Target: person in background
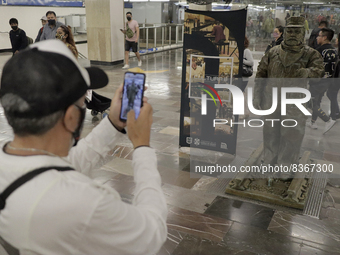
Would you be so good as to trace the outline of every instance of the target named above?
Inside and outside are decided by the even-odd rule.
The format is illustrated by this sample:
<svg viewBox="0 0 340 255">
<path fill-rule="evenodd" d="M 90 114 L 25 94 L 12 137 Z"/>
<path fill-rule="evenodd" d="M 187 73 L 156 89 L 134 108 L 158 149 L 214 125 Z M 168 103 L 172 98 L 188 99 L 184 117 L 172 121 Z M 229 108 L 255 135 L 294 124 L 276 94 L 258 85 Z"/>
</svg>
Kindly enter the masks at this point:
<svg viewBox="0 0 340 255">
<path fill-rule="evenodd" d="M 271 42 L 272 43 L 268 45 L 266 50 L 265 52 L 269 51 L 272 48 L 277 45 L 280 45 L 281 44 L 283 40 L 283 36 L 284 28 L 281 26 L 279 26 L 275 28 L 273 33 L 273 37 L 276 38 Z"/>
<path fill-rule="evenodd" d="M 319 31 L 319 35 L 317 38 L 317 42 L 320 46 L 316 49 L 321 55 L 323 59 L 325 75 L 322 79 L 316 81 L 310 80 L 309 82 L 310 86 L 312 109 L 312 118 L 310 122 L 307 122 L 307 126 L 313 129 L 317 129 L 318 127 L 316 123 L 317 118 L 320 117 L 325 123 L 324 134 L 330 130 L 334 125 L 336 121 L 330 117 L 322 110 L 321 105 L 322 98 L 324 94 L 328 89 L 329 85 L 333 79 L 329 80 L 326 78 L 333 78 L 333 76 L 338 55 L 336 50 L 330 43 L 334 35 L 334 31 L 328 28 L 323 28 Z"/>
<path fill-rule="evenodd" d="M 249 48 L 249 40 L 246 35 L 245 37 L 244 46 L 244 47 L 243 64 L 249 66 L 253 67 L 254 66 L 254 62 L 252 54 Z M 244 91 L 246 87 L 246 86 L 243 88 L 240 89 L 243 91 Z"/>
<path fill-rule="evenodd" d="M 65 25 L 62 23 L 57 21 L 56 14 L 54 11 L 48 11 L 46 14 L 47 19 L 48 23 L 46 24 L 45 25 L 42 34 L 40 38 L 40 41 L 52 39 L 55 39 L 55 37 L 58 27 L 62 26 L 60 25 Z"/>
<path fill-rule="evenodd" d="M 258 23 L 258 33 L 257 35 L 259 38 L 262 34 L 262 29 L 264 18 L 262 14 L 261 14 L 257 17 Z"/>
<path fill-rule="evenodd" d="M 25 31 L 19 28 L 18 25 L 18 20 L 15 18 L 11 18 L 9 21 L 9 23 L 12 29 L 9 33 L 9 35 L 12 47 L 12 51 L 13 55 L 26 48 L 28 44 L 27 39 L 27 37 Z"/>
<path fill-rule="evenodd" d="M 264 37 L 263 39 L 267 39 L 265 38 L 270 37 L 270 35 L 272 32 L 275 26 L 275 22 L 273 18 L 272 17 L 272 13 L 269 13 L 269 14 L 263 25 Z"/>
<path fill-rule="evenodd" d="M 328 28 L 329 24 L 327 21 L 320 21 L 318 28 L 313 29 L 313 31 L 311 33 L 310 37 L 308 41 L 308 46 L 313 47 L 311 48 L 315 49 L 319 46 L 317 40 L 318 35 L 319 37 L 319 33 L 322 28 Z"/>
<path fill-rule="evenodd" d="M 190 34 L 190 21 L 188 18 L 184 24 L 184 33 L 189 34 Z"/>
<path fill-rule="evenodd" d="M 47 21 L 47 17 L 45 16 L 44 15 L 41 19 L 42 25 L 43 26 L 39 29 L 38 34 L 35 40 L 35 42 L 39 42 L 40 40 L 40 38 L 42 34 L 45 24 L 46 26 Z"/>
<path fill-rule="evenodd" d="M 212 32 L 212 35 L 215 35 L 215 41 L 214 41 L 217 46 L 218 44 L 219 49 L 219 53 L 221 53 L 221 44 L 223 44 L 226 38 L 224 34 L 224 30 L 223 29 L 220 25 L 219 21 L 215 21 L 214 24 Z"/>
<path fill-rule="evenodd" d="M 244 46 L 243 65 L 245 65 L 250 66 L 253 70 L 254 62 L 253 57 L 251 52 L 249 48 L 249 40 L 246 35 L 245 37 Z M 240 88 L 243 92 L 244 93 L 244 97 L 247 98 L 247 94 L 246 90 L 245 90 L 248 84 L 249 80 L 249 78 L 247 77 L 242 77 L 242 80 Z M 245 115 L 241 115 L 240 118 L 241 119 L 247 119 L 249 116 L 250 112 L 246 104 L 246 99 L 244 102 Z"/>
<path fill-rule="evenodd" d="M 309 34 L 309 23 L 307 19 L 307 17 L 305 21 L 305 26 L 306 34 Z"/>
<path fill-rule="evenodd" d="M 139 29 L 139 25 L 137 21 L 132 19 L 132 13 L 127 11 L 126 16 L 126 17 L 128 21 L 125 25 L 125 30 L 120 30 L 126 35 L 125 42 L 125 64 L 122 69 L 126 69 L 129 68 L 129 52 L 131 48 L 133 52 L 134 52 L 138 60 L 138 64 L 139 68 L 142 64 L 142 63 L 139 52 L 138 51 L 138 47 L 139 33 L 140 33 Z M 127 34 L 127 30 L 128 28 L 132 30 L 133 34 L 133 36 L 129 38 Z"/>
<path fill-rule="evenodd" d="M 307 19 L 307 15 L 306 14 L 302 14 L 299 16 L 305 18 L 305 25 L 304 23 L 305 33 L 308 34 L 309 34 L 309 23 Z"/>
<path fill-rule="evenodd" d="M 200 25 L 200 23 L 197 17 L 195 17 L 194 22 L 194 28 L 198 28 Z"/>
<path fill-rule="evenodd" d="M 246 24 L 247 32 L 251 32 L 253 29 L 254 24 L 251 17 L 248 17 L 248 20 Z"/>
<path fill-rule="evenodd" d="M 58 39 L 65 43 L 66 45 L 71 51 L 76 58 L 78 58 L 78 53 L 74 40 L 71 28 L 70 26 L 61 25 L 57 30 L 56 37 L 56 39 Z"/>
<path fill-rule="evenodd" d="M 332 82 L 331 82 L 327 91 L 327 96 L 329 99 L 331 103 L 331 112 L 330 117 L 334 120 L 336 120 L 340 118 L 340 113 L 338 101 L 338 93 L 340 88 L 340 84 L 338 80 L 339 79 L 332 79 Z M 333 77 L 335 78 L 339 78 L 340 74 L 339 56 L 340 50 L 340 43 L 339 45 L 340 34 L 338 34 L 338 38 L 336 39 L 336 43 L 338 47 L 337 65 L 336 65 Z"/>
<path fill-rule="evenodd" d="M 289 11 L 287 11 L 285 19 L 285 23 L 287 26 L 287 21 L 290 17 L 290 15 Z"/>
</svg>

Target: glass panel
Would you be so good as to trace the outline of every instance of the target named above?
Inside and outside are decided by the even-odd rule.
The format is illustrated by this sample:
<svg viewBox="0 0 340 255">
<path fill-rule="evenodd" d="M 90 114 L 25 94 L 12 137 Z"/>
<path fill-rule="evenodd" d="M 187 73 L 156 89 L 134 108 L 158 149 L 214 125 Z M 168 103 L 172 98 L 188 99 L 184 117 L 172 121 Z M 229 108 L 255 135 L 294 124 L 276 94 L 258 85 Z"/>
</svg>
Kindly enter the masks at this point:
<svg viewBox="0 0 340 255">
<path fill-rule="evenodd" d="M 176 44 L 176 26 L 171 26 L 171 42 L 172 46 L 174 44 Z"/>
<path fill-rule="evenodd" d="M 178 43 L 183 43 L 183 26 L 181 25 L 179 26 L 178 27 Z"/>
<path fill-rule="evenodd" d="M 161 47 L 162 45 L 162 27 L 157 27 L 156 30 L 156 35 L 157 39 L 156 44 L 157 47 Z"/>
<path fill-rule="evenodd" d="M 339 6 L 331 3 L 313 4 L 303 4 L 296 1 L 296 4 L 286 5 L 278 3 L 275 3 L 263 5 L 249 5 L 248 12 L 246 34 L 250 42 L 249 48 L 254 51 L 259 51 L 264 52 L 272 41 L 275 40 L 273 33 L 275 28 L 279 26 L 285 27 L 288 17 L 299 16 L 303 16 L 306 18 L 305 29 L 306 34 L 305 37 L 307 43 L 313 30 L 319 26 L 319 22 L 326 21 L 329 23 L 329 27 L 335 31 L 334 44 L 340 29 L 340 23 L 339 14 L 340 10 Z"/>
<path fill-rule="evenodd" d="M 164 29 L 164 46 L 169 45 L 169 25 L 167 25 Z"/>
<path fill-rule="evenodd" d="M 142 51 L 141 53 L 145 53 L 144 52 L 142 52 L 146 50 L 146 28 L 144 28 L 140 27 L 140 31 L 139 46 L 140 51 Z"/>
</svg>

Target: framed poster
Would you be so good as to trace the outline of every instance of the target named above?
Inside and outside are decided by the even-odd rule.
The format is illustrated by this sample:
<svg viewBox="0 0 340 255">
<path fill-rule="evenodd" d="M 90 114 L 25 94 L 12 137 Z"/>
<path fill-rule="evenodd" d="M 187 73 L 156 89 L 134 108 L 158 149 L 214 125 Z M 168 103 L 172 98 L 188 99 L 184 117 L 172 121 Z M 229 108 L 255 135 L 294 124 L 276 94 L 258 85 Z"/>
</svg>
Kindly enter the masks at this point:
<svg viewBox="0 0 340 255">
<path fill-rule="evenodd" d="M 212 150 L 232 154 L 236 154 L 237 129 L 237 125 L 231 125 L 238 122 L 238 116 L 233 115 L 233 98 L 232 93 L 221 85 L 229 85 L 242 86 L 242 79 L 241 75 L 243 63 L 243 57 L 246 23 L 247 9 L 233 11 L 204 11 L 186 10 L 185 15 L 182 78 L 181 111 L 180 128 L 180 146 Z M 214 125 L 219 121 L 224 123 L 222 124 Z"/>
</svg>

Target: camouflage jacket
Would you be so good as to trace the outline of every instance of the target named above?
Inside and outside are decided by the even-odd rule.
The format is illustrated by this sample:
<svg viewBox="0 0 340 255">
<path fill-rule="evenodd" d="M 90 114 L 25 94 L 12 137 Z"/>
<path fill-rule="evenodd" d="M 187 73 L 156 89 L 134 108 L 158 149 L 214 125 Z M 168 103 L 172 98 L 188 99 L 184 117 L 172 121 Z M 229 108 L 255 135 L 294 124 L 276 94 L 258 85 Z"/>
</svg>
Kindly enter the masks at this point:
<svg viewBox="0 0 340 255">
<path fill-rule="evenodd" d="M 270 108 L 272 99 L 272 87 L 296 87 L 307 88 L 307 78 L 321 78 L 324 74 L 324 68 L 323 59 L 320 53 L 308 46 L 304 46 L 299 53 L 292 53 L 282 50 L 282 46 L 278 45 L 269 50 L 263 57 L 259 64 L 256 76 L 253 102 L 255 108 L 259 109 L 259 107 L 266 109 Z M 299 98 L 303 95 L 293 94 L 288 96 L 291 98 Z M 270 79 L 260 79 L 262 78 L 272 78 Z"/>
<path fill-rule="evenodd" d="M 263 57 L 259 64 L 257 72 L 256 78 L 319 78 L 323 77 L 324 73 L 324 68 L 323 59 L 319 52 L 315 50 L 308 46 L 304 46 L 299 53 L 290 53 L 283 50 L 281 45 L 278 45 L 269 50 Z"/>
</svg>

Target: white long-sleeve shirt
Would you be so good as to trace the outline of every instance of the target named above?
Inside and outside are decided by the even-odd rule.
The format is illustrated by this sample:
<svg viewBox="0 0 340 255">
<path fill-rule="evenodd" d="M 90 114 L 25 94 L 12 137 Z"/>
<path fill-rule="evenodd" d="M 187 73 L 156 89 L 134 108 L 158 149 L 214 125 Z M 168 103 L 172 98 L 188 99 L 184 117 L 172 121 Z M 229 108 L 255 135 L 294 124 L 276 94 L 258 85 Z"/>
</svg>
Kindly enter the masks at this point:
<svg viewBox="0 0 340 255">
<path fill-rule="evenodd" d="M 244 64 L 249 66 L 253 66 L 254 64 L 253 56 L 252 55 L 251 51 L 247 48 L 244 50 L 243 63 Z"/>
<path fill-rule="evenodd" d="M 167 206 L 161 187 L 161 180 L 157 168 L 157 161 L 154 149 L 142 147 L 135 150 L 133 156 L 134 177 L 136 184 L 135 195 L 132 205 L 122 202 L 119 193 L 112 188 L 100 184 L 87 177 L 102 157 L 112 150 L 121 134 L 113 127 L 106 117 L 87 137 L 81 140 L 76 147 L 72 148 L 67 159 L 63 158 L 42 155 L 32 156 L 16 156 L 7 154 L 0 149 L 0 193 L 16 179 L 29 171 L 42 167 L 53 166 L 64 167 L 69 165 L 78 171 L 72 171 L 60 172 L 55 170 L 47 171 L 27 182 L 11 194 L 6 201 L 6 206 L 0 213 L 0 235 L 9 243 L 20 250 L 20 254 L 92 254 L 116 254 L 120 255 L 129 254 L 153 254 L 157 252 L 165 241 L 167 234 L 166 220 L 167 214 Z M 6 144 L 2 143 L 1 148 Z"/>
</svg>

